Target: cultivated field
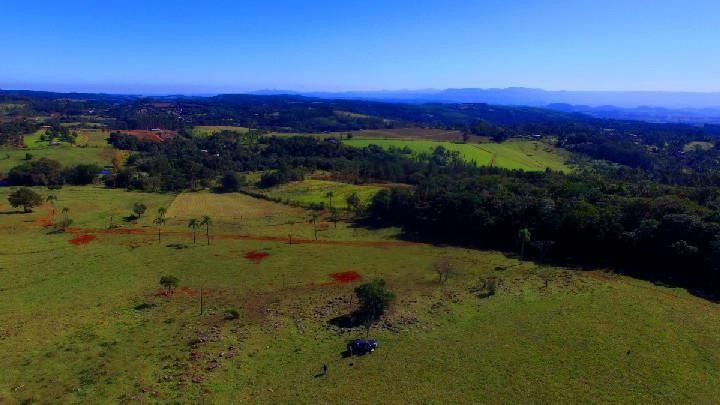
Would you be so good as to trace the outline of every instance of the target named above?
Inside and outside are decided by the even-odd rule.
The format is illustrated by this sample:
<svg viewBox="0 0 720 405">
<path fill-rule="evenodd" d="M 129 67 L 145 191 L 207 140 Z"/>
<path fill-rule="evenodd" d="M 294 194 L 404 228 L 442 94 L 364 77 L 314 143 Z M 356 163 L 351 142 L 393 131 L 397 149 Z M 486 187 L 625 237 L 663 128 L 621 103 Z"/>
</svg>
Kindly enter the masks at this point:
<svg viewBox="0 0 720 405">
<path fill-rule="evenodd" d="M 384 148 L 408 148 L 416 153 L 429 152 L 440 146 L 452 151 L 458 151 L 463 159 L 475 162 L 479 165 L 491 165 L 511 169 L 520 169 L 530 171 L 540 171 L 550 168 L 554 170 L 566 171 L 570 170 L 565 163 L 567 156 L 565 152 L 546 143 L 535 141 L 508 141 L 501 143 L 460 144 L 456 143 L 418 140 L 372 139 L 351 139 L 342 141 L 350 146 L 363 147 L 374 144 Z"/>
<path fill-rule="evenodd" d="M 375 194 L 382 189 L 389 187 L 389 185 L 377 184 L 370 184 L 356 185 L 327 180 L 307 179 L 307 180 L 292 182 L 284 184 L 268 189 L 256 189 L 256 191 L 273 199 L 305 206 L 323 203 L 327 208 L 331 205 L 340 209 L 347 209 L 347 204 L 346 200 L 352 193 L 356 193 L 363 204 L 367 204 Z M 332 192 L 332 197 L 327 195 Z"/>
<path fill-rule="evenodd" d="M 232 131 L 236 132 L 245 133 L 249 131 L 249 129 L 244 127 L 232 126 L 194 126 L 191 133 L 195 136 L 202 137 L 210 136 L 216 133 L 224 131 Z"/>
<path fill-rule="evenodd" d="M 391 230 L 367 230 L 340 223 L 337 230 L 321 216 L 322 231 L 316 241 L 305 210 L 236 194 L 219 195 L 207 193 L 150 194 L 91 187 L 66 187 L 52 192 L 58 196 L 56 210 L 67 207 L 74 226 L 65 233 L 54 233 L 47 226 L 52 208 L 49 204 L 30 214 L 19 214 L 6 203 L 10 188 L 0 188 L 0 350 L 0 402 L 286 402 L 315 403 L 328 401 L 363 403 L 441 402 L 454 403 L 501 402 L 683 402 L 714 403 L 720 394 L 720 315 L 719 306 L 685 292 L 599 271 L 584 271 L 542 266 L 497 253 L 398 241 Z M 354 309 L 353 290 L 359 281 L 382 277 L 398 297 L 385 319 L 368 332 L 381 343 L 377 353 L 345 359 L 340 354 L 347 339 L 367 336 L 365 329 L 341 330 L 327 322 Z M 186 219 L 202 215 L 213 217 L 210 246 L 202 228 L 195 244 Z M 452 258 L 455 271 L 442 286 L 431 266 L 444 258 Z M 173 295 L 160 294 L 158 280 L 163 275 L 177 275 L 181 284 Z M 170 207 L 160 243 L 152 219 L 160 206 Z M 145 202 L 149 211 L 137 221 L 125 220 L 134 202 Z M 497 282 L 497 294 L 485 298 L 477 289 L 492 278 Z M 225 319 L 224 312 L 238 310 L 239 319 Z M 345 277 L 332 277 L 335 273 L 357 274 L 358 280 Z M 328 365 L 328 375 L 318 376 L 324 362 Z M 110 216 L 119 228 L 108 232 Z M 288 231 L 296 235 L 289 245 Z"/>
</svg>

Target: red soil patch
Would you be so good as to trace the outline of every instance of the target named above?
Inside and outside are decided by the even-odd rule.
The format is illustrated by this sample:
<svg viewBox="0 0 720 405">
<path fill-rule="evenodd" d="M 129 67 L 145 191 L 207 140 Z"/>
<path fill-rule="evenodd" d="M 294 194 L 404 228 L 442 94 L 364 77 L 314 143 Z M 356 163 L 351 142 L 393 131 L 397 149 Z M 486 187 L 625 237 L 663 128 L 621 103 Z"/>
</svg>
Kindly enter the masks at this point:
<svg viewBox="0 0 720 405">
<path fill-rule="evenodd" d="M 174 290 L 161 288 L 156 291 L 155 296 L 164 297 L 169 297 L 175 295 L 183 296 L 187 297 L 192 298 L 199 296 L 199 291 L 186 286 L 184 286 Z M 206 289 L 202 292 L 205 295 L 212 293 L 212 289 Z"/>
<path fill-rule="evenodd" d="M 39 226 L 45 227 L 49 227 L 53 225 L 53 219 L 55 214 L 54 209 L 49 209 L 48 211 L 48 215 L 39 217 L 35 220 L 35 224 Z"/>
<path fill-rule="evenodd" d="M 360 274 L 354 271 L 348 271 L 346 272 L 331 273 L 330 276 L 335 282 L 340 283 L 348 283 L 360 280 L 361 278 Z"/>
<path fill-rule="evenodd" d="M 269 253 L 265 252 L 255 251 L 250 251 L 245 254 L 244 257 L 245 258 L 258 265 L 261 261 L 269 256 Z"/>
<path fill-rule="evenodd" d="M 93 241 L 97 240 L 97 236 L 87 234 L 83 234 L 76 237 L 68 241 L 72 244 L 78 246 L 85 245 Z"/>
<path fill-rule="evenodd" d="M 177 292 L 190 298 L 198 296 L 198 291 L 192 289 L 188 287 L 180 287 Z"/>
<path fill-rule="evenodd" d="M 345 272 L 341 272 L 329 274 L 333 281 L 320 284 L 322 286 L 329 286 L 341 284 L 345 284 L 357 281 L 362 278 L 360 274 L 354 271 L 347 271 Z"/>
<path fill-rule="evenodd" d="M 36 219 L 35 222 L 36 225 L 44 227 L 48 227 L 52 226 L 52 218 L 51 218 L 47 216 L 43 216 Z"/>
</svg>

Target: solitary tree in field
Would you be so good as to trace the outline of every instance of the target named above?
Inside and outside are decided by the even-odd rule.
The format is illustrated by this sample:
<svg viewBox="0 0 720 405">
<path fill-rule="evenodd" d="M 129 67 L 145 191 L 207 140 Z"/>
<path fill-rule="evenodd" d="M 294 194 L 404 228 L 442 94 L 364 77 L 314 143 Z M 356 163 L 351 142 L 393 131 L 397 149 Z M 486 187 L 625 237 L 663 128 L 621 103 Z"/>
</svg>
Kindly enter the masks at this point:
<svg viewBox="0 0 720 405">
<path fill-rule="evenodd" d="M 366 325 L 368 333 L 370 327 L 373 322 L 380 318 L 395 298 L 395 294 L 388 290 L 385 285 L 385 281 L 381 279 L 376 279 L 370 282 L 360 285 L 355 290 L 355 294 L 357 295 L 360 305 L 358 313 Z"/>
<path fill-rule="evenodd" d="M 157 215 L 153 222 L 158 225 L 158 243 L 162 242 L 161 241 L 161 231 L 162 227 L 166 222 L 166 212 L 167 212 L 166 208 L 162 207 L 160 207 L 159 209 L 158 207 Z"/>
<path fill-rule="evenodd" d="M 210 217 L 206 215 L 204 215 L 203 217 L 202 215 L 199 226 L 205 226 L 206 231 L 207 243 L 209 246 L 210 244 L 210 237 L 209 233 L 210 225 L 212 225 L 212 221 Z"/>
<path fill-rule="evenodd" d="M 330 210 L 330 218 L 329 216 L 330 221 L 332 221 L 334 225 L 334 228 L 337 228 L 337 223 L 340 219 L 339 211 L 335 207 L 331 207 Z"/>
<path fill-rule="evenodd" d="M 188 228 L 192 229 L 193 235 L 193 242 L 195 245 L 196 241 L 196 235 L 199 228 L 201 227 L 200 222 L 198 219 L 193 218 L 189 220 L 188 224 Z"/>
<path fill-rule="evenodd" d="M 63 232 L 67 230 L 67 228 L 71 225 L 72 221 L 69 217 L 69 208 L 65 207 L 61 209 L 61 211 L 63 215 L 63 219 L 61 222 L 60 226 Z"/>
<path fill-rule="evenodd" d="M 531 241 L 531 233 L 528 228 L 523 228 L 518 231 L 518 238 L 520 242 L 521 247 L 520 251 L 521 255 L 521 257 L 525 257 L 524 256 L 525 245 Z"/>
<path fill-rule="evenodd" d="M 330 191 L 326 193 L 325 196 L 328 200 L 328 206 L 332 208 L 333 206 L 333 201 L 334 193 L 331 191 Z"/>
<path fill-rule="evenodd" d="M 9 195 L 8 200 L 10 204 L 14 207 L 23 206 L 23 212 L 26 213 L 32 212 L 32 208 L 41 205 L 43 201 L 41 196 L 32 190 L 28 188 L 20 188 L 14 192 Z"/>
<path fill-rule="evenodd" d="M 361 201 L 357 193 L 353 191 L 353 193 L 349 195 L 346 199 L 346 202 L 349 210 L 351 210 L 357 214 L 360 211 Z"/>
<path fill-rule="evenodd" d="M 136 202 L 133 206 L 132 212 L 139 220 L 147 210 L 147 206 L 141 203 Z"/>
<path fill-rule="evenodd" d="M 165 275 L 167 276 L 162 276 L 160 279 L 160 285 L 166 290 L 171 293 L 172 293 L 177 286 L 179 282 L 179 280 L 177 277 L 169 275 Z"/>
<path fill-rule="evenodd" d="M 444 258 L 434 264 L 433 267 L 435 271 L 438 275 L 438 280 L 441 285 L 446 282 L 449 276 L 449 275 L 453 273 L 454 269 L 453 263 L 447 258 Z"/>
<path fill-rule="evenodd" d="M 50 203 L 52 207 L 51 214 L 51 221 L 54 222 L 54 220 L 56 213 L 55 203 L 57 200 L 57 196 L 53 194 L 49 194 L 46 198 L 46 202 Z"/>
<path fill-rule="evenodd" d="M 318 213 L 314 211 L 312 211 L 310 215 L 310 219 L 313 225 L 314 237 L 315 241 L 316 240 L 318 239 L 317 232 L 317 225 Z"/>
</svg>

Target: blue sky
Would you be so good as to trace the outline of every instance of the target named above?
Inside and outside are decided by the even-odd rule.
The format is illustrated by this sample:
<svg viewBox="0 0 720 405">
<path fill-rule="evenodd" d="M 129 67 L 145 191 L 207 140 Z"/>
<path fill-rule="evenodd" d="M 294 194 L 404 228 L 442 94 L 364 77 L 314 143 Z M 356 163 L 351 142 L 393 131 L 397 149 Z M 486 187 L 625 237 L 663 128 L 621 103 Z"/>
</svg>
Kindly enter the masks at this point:
<svg viewBox="0 0 720 405">
<path fill-rule="evenodd" d="M 169 92 L 201 93 L 246 91 L 260 89 L 331 90 L 358 90 L 520 86 L 560 90 L 659 90 L 720 91 L 720 1 L 702 0 L 551 0 L 459 1 L 449 0 L 323 1 L 278 0 L 194 1 L 33 1 L 0 0 L 0 88 L 21 88 L 57 90 L 158 93 Z"/>
</svg>

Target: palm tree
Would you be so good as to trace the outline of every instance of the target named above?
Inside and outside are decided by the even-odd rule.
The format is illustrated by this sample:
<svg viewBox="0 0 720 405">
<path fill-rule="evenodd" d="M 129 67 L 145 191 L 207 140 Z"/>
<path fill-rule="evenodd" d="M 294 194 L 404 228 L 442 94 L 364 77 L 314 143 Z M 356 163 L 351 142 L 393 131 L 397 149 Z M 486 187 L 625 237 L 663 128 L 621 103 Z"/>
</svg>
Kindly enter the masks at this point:
<svg viewBox="0 0 720 405">
<path fill-rule="evenodd" d="M 69 225 L 70 224 L 69 215 L 68 217 L 69 209 L 70 208 L 64 207 L 61 211 L 64 217 L 62 224 L 62 230 L 65 231 Z"/>
<path fill-rule="evenodd" d="M 330 191 L 326 193 L 325 196 L 329 201 L 329 207 L 333 208 L 333 201 L 334 193 L 331 191 Z"/>
<path fill-rule="evenodd" d="M 205 215 L 201 217 L 200 226 L 205 226 L 206 230 L 207 244 L 210 245 L 210 241 L 209 230 L 211 224 L 212 226 L 212 221 L 210 217 L 206 215 Z"/>
<path fill-rule="evenodd" d="M 162 242 L 161 241 L 161 231 L 162 227 L 166 222 L 166 218 L 165 218 L 167 210 L 163 207 L 159 207 L 157 212 L 159 213 L 157 215 L 153 222 L 158 225 L 158 243 Z"/>
<path fill-rule="evenodd" d="M 196 241 L 196 237 L 197 231 L 201 226 L 200 223 L 198 219 L 193 218 L 189 220 L 188 224 L 188 228 L 192 229 L 193 235 L 193 242 L 195 245 Z"/>
<path fill-rule="evenodd" d="M 51 214 L 51 222 L 54 222 L 54 218 L 56 213 L 55 202 L 58 200 L 56 195 L 52 194 L 49 194 L 46 199 L 46 202 L 50 203 L 52 207 Z"/>
<path fill-rule="evenodd" d="M 330 210 L 330 215 L 329 219 L 334 223 L 334 228 L 336 229 L 337 227 L 337 223 L 340 219 L 339 212 L 337 208 L 331 207 Z"/>
<path fill-rule="evenodd" d="M 311 223 L 312 222 L 313 223 L 314 237 L 315 240 L 317 240 L 317 225 L 318 213 L 314 211 L 310 214 Z"/>
<path fill-rule="evenodd" d="M 518 237 L 520 241 L 521 245 L 521 257 L 524 257 L 524 254 L 525 244 L 531 241 L 531 233 L 528 228 L 523 228 L 518 231 Z"/>
</svg>

